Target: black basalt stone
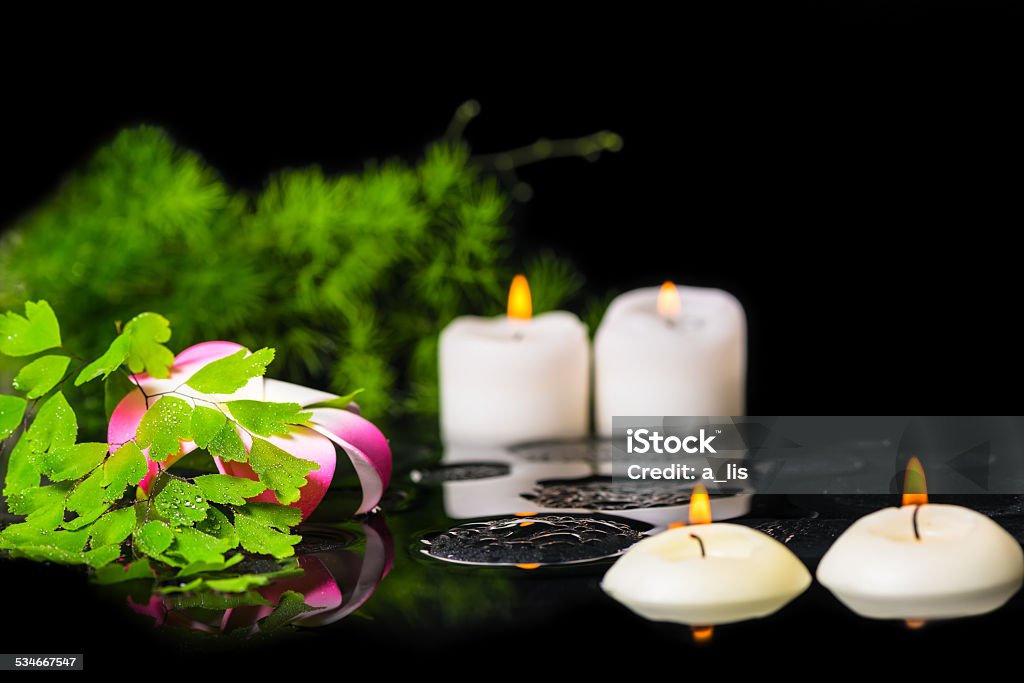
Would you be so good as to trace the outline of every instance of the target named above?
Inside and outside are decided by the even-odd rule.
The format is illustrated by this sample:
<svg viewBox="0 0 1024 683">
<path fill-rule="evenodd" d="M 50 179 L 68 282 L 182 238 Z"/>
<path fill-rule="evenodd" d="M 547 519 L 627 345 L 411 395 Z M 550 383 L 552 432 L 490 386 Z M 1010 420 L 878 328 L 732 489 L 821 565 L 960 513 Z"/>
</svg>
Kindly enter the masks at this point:
<svg viewBox="0 0 1024 683">
<path fill-rule="evenodd" d="M 508 517 L 459 525 L 426 540 L 428 544 L 427 554 L 439 559 L 463 563 L 502 565 L 533 564 L 561 564 L 588 561 L 617 555 L 638 541 L 643 535 L 635 528 L 627 524 L 607 519 L 568 515 L 536 515 L 527 517 Z"/>
</svg>

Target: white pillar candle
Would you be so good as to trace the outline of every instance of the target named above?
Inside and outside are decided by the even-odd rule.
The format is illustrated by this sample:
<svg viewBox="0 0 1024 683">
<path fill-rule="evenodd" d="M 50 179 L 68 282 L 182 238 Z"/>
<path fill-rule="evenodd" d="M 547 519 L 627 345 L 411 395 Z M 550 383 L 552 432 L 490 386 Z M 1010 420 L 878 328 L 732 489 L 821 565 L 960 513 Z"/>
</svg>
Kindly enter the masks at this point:
<svg viewBox="0 0 1024 683">
<path fill-rule="evenodd" d="M 1024 555 L 1018 542 L 990 518 L 970 509 L 953 505 L 925 504 L 883 509 L 859 519 L 837 540 L 821 560 L 817 573 L 817 579 L 854 612 L 866 617 L 882 619 L 915 619 L 948 618 L 981 614 L 999 608 L 1020 588 L 1024 574 Z"/>
<path fill-rule="evenodd" d="M 510 291 L 509 315 L 496 318 L 459 317 L 441 332 L 439 358 L 442 438 L 447 444 L 502 445 L 537 440 L 585 437 L 589 430 L 590 363 L 588 334 L 585 326 L 575 315 L 559 310 L 532 318 L 529 291 L 525 278 L 517 276 Z"/>
<path fill-rule="evenodd" d="M 647 619 L 680 623 L 696 626 L 710 626 L 766 616 L 778 610 L 804 591 L 810 585 L 810 574 L 800 560 L 782 544 L 762 532 L 744 526 L 725 523 L 710 523 L 673 528 L 641 541 L 627 551 L 607 572 L 601 584 L 606 593 Z M 691 521 L 695 506 L 707 503 L 706 493 L 695 492 L 691 500 Z M 709 507 L 704 517 L 711 519 Z"/>
<path fill-rule="evenodd" d="M 619 296 L 611 304 L 595 336 L 595 411 L 597 432 L 604 437 L 612 436 L 612 416 L 647 415 L 719 416 L 743 415 L 745 408 L 746 345 L 746 321 L 742 306 L 731 294 L 717 289 L 675 286 L 667 282 L 660 288 L 638 289 Z"/>
</svg>

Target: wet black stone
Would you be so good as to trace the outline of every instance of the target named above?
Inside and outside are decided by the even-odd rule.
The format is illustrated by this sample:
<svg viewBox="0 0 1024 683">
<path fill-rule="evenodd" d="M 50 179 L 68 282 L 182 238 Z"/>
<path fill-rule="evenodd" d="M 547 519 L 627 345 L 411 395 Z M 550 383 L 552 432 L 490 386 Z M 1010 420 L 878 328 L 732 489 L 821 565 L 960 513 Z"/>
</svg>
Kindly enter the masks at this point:
<svg viewBox="0 0 1024 683">
<path fill-rule="evenodd" d="M 515 445 L 508 449 L 511 454 L 527 462 L 548 463 L 586 462 L 593 464 L 610 461 L 612 450 L 612 442 L 608 440 L 588 440 L 531 442 Z"/>
<path fill-rule="evenodd" d="M 630 525 L 612 520 L 568 515 L 537 515 L 528 517 L 512 517 L 464 524 L 428 539 L 427 553 L 436 558 L 458 562 L 513 565 L 518 564 L 557 564 L 593 560 L 616 555 L 640 540 L 642 534 Z"/>
<path fill-rule="evenodd" d="M 470 462 L 413 470 L 410 474 L 410 479 L 415 483 L 425 485 L 436 485 L 446 482 L 479 480 L 503 476 L 509 474 L 510 468 L 508 464 L 499 462 Z"/>
<path fill-rule="evenodd" d="M 534 503 L 539 507 L 570 509 L 615 510 L 628 510 L 687 505 L 690 497 L 689 491 L 677 485 L 659 486 L 620 481 L 604 476 L 591 476 L 586 478 L 549 480 L 539 482 L 533 491 L 519 494 L 524 498 Z M 712 494 L 712 499 L 722 494 Z"/>
</svg>

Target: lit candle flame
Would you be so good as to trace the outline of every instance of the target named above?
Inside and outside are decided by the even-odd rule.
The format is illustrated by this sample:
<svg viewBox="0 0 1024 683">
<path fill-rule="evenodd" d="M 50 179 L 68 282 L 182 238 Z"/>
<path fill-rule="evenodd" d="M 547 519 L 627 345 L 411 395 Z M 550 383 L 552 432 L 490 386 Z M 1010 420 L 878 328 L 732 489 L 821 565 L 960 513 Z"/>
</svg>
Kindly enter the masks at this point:
<svg viewBox="0 0 1024 683">
<path fill-rule="evenodd" d="M 694 488 L 689 501 L 689 525 L 711 524 L 712 520 L 711 508 L 709 496 L 705 487 L 703 484 L 698 484 Z"/>
<path fill-rule="evenodd" d="M 670 281 L 665 281 L 662 285 L 657 298 L 657 310 L 660 316 L 669 320 L 673 320 L 679 317 L 681 309 L 681 304 L 678 289 L 674 283 Z"/>
<path fill-rule="evenodd" d="M 705 644 L 711 641 L 713 634 L 714 626 L 691 626 L 691 630 L 693 639 L 695 644 Z"/>
<path fill-rule="evenodd" d="M 532 319 L 532 300 L 528 282 L 526 278 L 523 274 L 517 274 L 512 281 L 509 292 L 507 314 L 509 319 L 526 321 Z"/>
<path fill-rule="evenodd" d="M 926 480 L 922 464 L 916 456 L 910 459 L 907 465 L 904 482 L 902 502 L 903 506 L 918 505 L 924 505 L 928 503 Z"/>
<path fill-rule="evenodd" d="M 918 630 L 922 628 L 926 625 L 926 621 L 922 619 L 906 619 L 905 622 L 906 627 L 911 630 Z"/>
</svg>

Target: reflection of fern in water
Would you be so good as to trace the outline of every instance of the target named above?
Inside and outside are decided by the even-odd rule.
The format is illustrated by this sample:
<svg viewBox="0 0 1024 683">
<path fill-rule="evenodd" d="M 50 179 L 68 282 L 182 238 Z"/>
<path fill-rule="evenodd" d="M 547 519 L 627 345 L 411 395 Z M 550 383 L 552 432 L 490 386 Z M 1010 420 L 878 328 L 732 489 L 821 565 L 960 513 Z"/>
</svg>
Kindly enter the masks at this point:
<svg viewBox="0 0 1024 683">
<path fill-rule="evenodd" d="M 8 232 L 0 244 L 0 309 L 13 308 L 27 298 L 48 298 L 71 330 L 95 330 L 95 338 L 74 339 L 77 346 L 97 355 L 108 337 L 94 322 L 126 317 L 139 310 L 161 310 L 173 321 L 176 349 L 204 339 L 226 338 L 275 346 L 281 355 L 279 365 L 290 378 L 311 381 L 339 390 L 366 387 L 364 410 L 370 415 L 435 412 L 437 403 L 436 353 L 437 332 L 458 313 L 499 313 L 510 276 L 506 197 L 495 179 L 481 170 L 482 165 L 509 176 L 517 165 L 574 152 L 587 157 L 622 144 L 612 133 L 540 145 L 531 158 L 529 149 L 472 160 L 460 131 L 476 111 L 463 105 L 446 139 L 431 145 L 416 166 L 398 162 L 372 163 L 361 173 L 328 177 L 317 167 L 280 172 L 256 198 L 232 190 L 197 155 L 177 148 L 161 129 L 146 127 L 124 130 L 49 200 Z M 537 312 L 558 306 L 580 289 L 581 279 L 571 266 L 546 251 L 527 265 Z"/>
</svg>

